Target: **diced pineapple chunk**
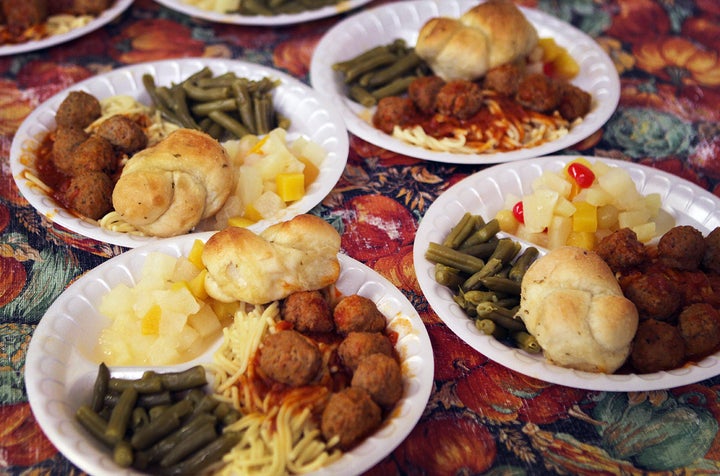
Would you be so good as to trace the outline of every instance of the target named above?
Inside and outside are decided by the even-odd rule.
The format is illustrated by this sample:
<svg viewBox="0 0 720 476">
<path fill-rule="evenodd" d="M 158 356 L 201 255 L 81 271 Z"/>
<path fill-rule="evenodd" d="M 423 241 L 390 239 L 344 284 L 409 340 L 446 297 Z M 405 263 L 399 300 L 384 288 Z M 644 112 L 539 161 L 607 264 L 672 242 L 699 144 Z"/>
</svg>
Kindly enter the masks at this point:
<svg viewBox="0 0 720 476">
<path fill-rule="evenodd" d="M 632 228 L 646 223 L 650 220 L 651 216 L 649 211 L 644 209 L 638 210 L 631 210 L 618 213 L 618 224 L 619 228 Z"/>
<path fill-rule="evenodd" d="M 559 196 L 558 192 L 551 190 L 546 190 L 538 190 L 523 199 L 523 205 L 525 226 L 530 233 L 536 233 L 544 231 L 548 227 L 553 215 L 553 211 Z"/>
<path fill-rule="evenodd" d="M 206 338 L 220 332 L 221 324 L 217 316 L 210 305 L 204 304 L 198 312 L 188 317 L 188 324 L 196 330 L 202 338 Z"/>
<path fill-rule="evenodd" d="M 502 231 L 513 234 L 516 233 L 519 222 L 516 219 L 512 211 L 508 209 L 502 209 L 497 213 L 495 217 L 498 221 L 499 226 Z"/>
<path fill-rule="evenodd" d="M 187 286 L 188 288 L 195 298 L 202 300 L 207 299 L 208 295 L 205 286 L 205 278 L 208 273 L 207 269 L 203 268 L 194 278 L 187 282 Z"/>
<path fill-rule="evenodd" d="M 572 216 L 573 224 L 573 232 L 587 232 L 594 233 L 597 229 L 597 208 L 589 203 L 583 201 L 579 201 L 574 203 L 576 210 Z"/>
<path fill-rule="evenodd" d="M 228 219 L 228 225 L 236 227 L 248 227 L 257 222 L 252 220 L 248 217 L 242 216 L 235 216 Z"/>
<path fill-rule="evenodd" d="M 644 242 L 648 242 L 656 236 L 657 231 L 655 222 L 650 221 L 646 223 L 635 226 L 631 228 L 636 234 L 639 241 Z"/>
<path fill-rule="evenodd" d="M 305 195 L 305 177 L 303 173 L 281 173 L 276 176 L 277 193 L 283 201 L 288 202 L 299 200 Z"/>
<path fill-rule="evenodd" d="M 262 218 L 269 218 L 279 213 L 282 209 L 286 208 L 286 204 L 278 194 L 270 191 L 265 192 L 251 204 Z"/>
<path fill-rule="evenodd" d="M 161 314 L 162 316 L 162 308 L 156 304 L 152 306 L 142 318 L 141 323 L 141 333 L 144 335 L 158 335 L 159 333 Z"/>
<path fill-rule="evenodd" d="M 571 232 L 572 232 L 573 222 L 572 218 L 568 216 L 561 216 L 557 215 L 553 217 L 548 228 L 548 240 L 547 244 L 548 248 L 553 249 L 565 245 Z"/>
<path fill-rule="evenodd" d="M 199 269 L 204 267 L 201 256 L 204 249 L 204 242 L 198 239 L 195 239 L 189 253 L 187 259 L 192 263 Z"/>
<path fill-rule="evenodd" d="M 557 202 L 555 207 L 554 214 L 559 216 L 568 217 L 572 216 L 575 212 L 576 208 L 574 204 L 565 198 L 560 197 Z"/>
<path fill-rule="evenodd" d="M 585 249 L 590 250 L 594 249 L 596 240 L 595 233 L 589 232 L 571 232 L 569 236 L 567 241 L 567 245 L 572 246 L 576 246 Z"/>
</svg>

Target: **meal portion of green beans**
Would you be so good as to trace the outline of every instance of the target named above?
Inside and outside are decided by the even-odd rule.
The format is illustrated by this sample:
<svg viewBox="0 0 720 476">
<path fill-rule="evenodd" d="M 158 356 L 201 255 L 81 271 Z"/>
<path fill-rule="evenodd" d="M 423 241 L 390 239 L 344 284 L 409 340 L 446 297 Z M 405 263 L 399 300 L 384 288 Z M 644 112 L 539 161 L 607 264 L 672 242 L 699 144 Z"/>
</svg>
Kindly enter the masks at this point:
<svg viewBox="0 0 720 476">
<path fill-rule="evenodd" d="M 157 86 L 152 75 L 146 73 L 142 78 L 143 84 L 151 99 L 154 106 L 166 120 L 185 128 L 201 130 L 220 140 L 239 138 L 249 134 L 260 135 L 265 134 L 278 127 L 289 128 L 289 121 L 278 114 L 274 107 L 272 93 L 278 82 L 266 77 L 256 80 L 239 77 L 234 73 L 230 72 L 215 76 L 209 68 L 205 67 L 179 83 L 168 86 Z"/>
<path fill-rule="evenodd" d="M 453 290 L 453 299 L 474 322 L 479 331 L 531 353 L 539 353 L 541 349 L 536 339 L 528 333 L 523 321 L 515 316 L 520 304 L 521 282 L 526 271 L 539 255 L 538 248 L 528 247 L 523 251 L 519 243 L 509 238 L 497 237 L 500 230 L 498 221 L 494 219 L 486 222 L 482 217 L 468 212 L 459 220 L 442 243 L 430 242 L 424 257 L 435 264 L 435 281 Z"/>
<path fill-rule="evenodd" d="M 76 412 L 76 419 L 91 435 L 112 450 L 115 463 L 122 467 L 132 467 L 139 470 L 172 475 L 197 475 L 206 467 L 220 460 L 240 439 L 240 434 L 222 431 L 225 427 L 239 419 L 240 415 L 232 406 L 217 400 L 214 396 L 203 391 L 207 381 L 205 370 L 200 364 L 180 372 L 159 373 L 147 370 L 140 379 L 124 379 L 111 376 L 109 368 L 103 363 L 99 367 L 93 390 L 91 402 L 80 406 Z"/>
<path fill-rule="evenodd" d="M 238 9 L 231 13 L 237 13 L 249 16 L 271 16 L 283 14 L 294 14 L 312 10 L 316 10 L 328 6 L 337 4 L 344 0 L 241 0 Z"/>
<path fill-rule="evenodd" d="M 366 107 L 371 107 L 384 97 L 401 95 L 405 93 L 410 83 L 418 77 L 432 74 L 431 69 L 415 52 L 413 47 L 408 46 L 404 40 L 398 39 L 391 43 L 375 47 L 347 60 L 333 64 L 333 69 L 343 75 L 343 80 L 346 85 L 348 97 Z"/>
</svg>

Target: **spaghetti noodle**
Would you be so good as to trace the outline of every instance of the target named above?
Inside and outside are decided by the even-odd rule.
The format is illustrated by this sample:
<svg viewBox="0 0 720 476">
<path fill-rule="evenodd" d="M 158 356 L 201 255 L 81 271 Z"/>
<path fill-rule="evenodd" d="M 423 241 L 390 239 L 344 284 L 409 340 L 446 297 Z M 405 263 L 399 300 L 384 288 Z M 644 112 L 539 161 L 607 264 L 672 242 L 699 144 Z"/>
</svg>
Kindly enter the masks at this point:
<svg viewBox="0 0 720 476">
<path fill-rule="evenodd" d="M 536 147 L 544 143 L 556 140 L 568 134 L 572 126 L 578 124 L 582 119 L 570 122 L 563 118 L 558 113 L 546 114 L 525 109 L 510 99 L 498 95 L 492 91 L 484 90 L 484 107 L 478 114 L 463 120 L 438 114 L 415 121 L 403 126 L 396 125 L 393 129 L 392 135 L 397 139 L 429 150 L 461 154 L 472 154 L 506 152 L 524 148 Z"/>
<path fill-rule="evenodd" d="M 313 414 L 329 397 L 330 390 L 323 386 L 307 386 L 295 388 L 277 395 L 257 385 L 253 360 L 262 339 L 266 334 L 274 332 L 276 323 L 280 320 L 279 302 L 274 302 L 266 307 L 253 307 L 242 302 L 232 324 L 224 330 L 223 342 L 215 354 L 213 363 L 210 367 L 214 374 L 215 391 L 220 399 L 229 402 L 245 416 L 225 430 L 242 433 L 242 439 L 223 459 L 224 467 L 217 472 L 222 475 L 267 475 L 300 474 L 316 470 L 340 457 L 341 451 L 332 447 L 335 441 L 325 442 Z"/>
</svg>

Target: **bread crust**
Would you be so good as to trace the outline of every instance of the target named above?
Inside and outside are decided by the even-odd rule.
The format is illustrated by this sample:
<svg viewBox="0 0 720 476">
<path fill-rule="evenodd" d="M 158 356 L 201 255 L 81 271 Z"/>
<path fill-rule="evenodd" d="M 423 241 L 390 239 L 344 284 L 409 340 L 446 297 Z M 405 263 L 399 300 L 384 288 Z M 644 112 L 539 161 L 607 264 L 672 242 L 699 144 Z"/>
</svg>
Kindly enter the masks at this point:
<svg viewBox="0 0 720 476">
<path fill-rule="evenodd" d="M 514 4 L 506 0 L 489 0 L 465 12 L 460 18 L 436 17 L 430 19 L 421 28 L 415 48 L 416 53 L 429 64 L 435 74 L 447 81 L 455 79 L 476 80 L 483 76 L 491 69 L 504 64 L 516 61 L 527 56 L 538 45 L 538 34 L 534 27 Z"/>
<path fill-rule="evenodd" d="M 222 206 L 233 189 L 233 176 L 230 172 L 230 160 L 223 146 L 209 135 L 199 131 L 187 129 L 178 129 L 156 145 L 138 152 L 128 160 L 113 191 L 113 206 L 123 219 L 148 235 L 163 237 L 173 236 L 188 232 L 202 219 L 214 215 Z"/>
<path fill-rule="evenodd" d="M 288 221 L 272 225 L 259 234 L 244 228 L 230 227 L 211 236 L 203 248 L 202 259 L 208 271 L 205 281 L 206 290 L 211 297 L 223 302 L 241 301 L 259 305 L 282 299 L 295 292 L 321 289 L 335 282 L 339 276 L 340 266 L 337 255 L 340 249 L 340 236 L 334 228 L 322 219 L 313 215 L 303 214 Z"/>
<path fill-rule="evenodd" d="M 596 253 L 575 247 L 566 246 L 553 250 L 533 263 L 524 276 L 521 287 L 521 305 L 519 313 L 529 332 L 537 338 L 547 360 L 556 365 L 592 372 L 613 373 L 623 365 L 630 353 L 632 341 L 638 326 L 638 313 L 633 303 L 624 297 L 621 288 L 609 267 Z"/>
</svg>

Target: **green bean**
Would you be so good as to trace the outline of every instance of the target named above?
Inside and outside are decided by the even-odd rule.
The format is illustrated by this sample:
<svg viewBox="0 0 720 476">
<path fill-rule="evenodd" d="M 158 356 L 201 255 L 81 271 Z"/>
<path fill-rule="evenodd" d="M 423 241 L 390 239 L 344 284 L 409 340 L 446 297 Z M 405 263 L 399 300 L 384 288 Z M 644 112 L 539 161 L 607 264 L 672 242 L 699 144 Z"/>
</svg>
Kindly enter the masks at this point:
<svg viewBox="0 0 720 476">
<path fill-rule="evenodd" d="M 461 292 L 465 300 L 475 306 L 483 302 L 498 302 L 498 297 L 497 293 L 491 291 L 471 290 L 469 291 Z"/>
<path fill-rule="evenodd" d="M 521 332 L 515 332 L 512 336 L 519 348 L 529 353 L 538 353 L 542 351 L 542 349 L 535 337 L 527 332 L 519 331 Z"/>
<path fill-rule="evenodd" d="M 489 241 L 490 239 L 494 237 L 499 233 L 500 229 L 499 223 L 497 219 L 492 219 L 483 226 L 469 237 L 467 239 L 461 246 L 470 246 Z"/>
<path fill-rule="evenodd" d="M 365 107 L 369 108 L 377 104 L 377 100 L 368 90 L 363 87 L 359 85 L 354 84 L 349 87 L 348 90 L 349 97 Z"/>
<path fill-rule="evenodd" d="M 266 16 L 271 16 L 275 14 L 274 11 L 266 7 L 261 1 L 257 0 L 244 0 L 242 3 L 246 11 L 244 13 L 253 15 L 251 14 Z"/>
<path fill-rule="evenodd" d="M 197 123 L 190 113 L 187 103 L 187 97 L 184 88 L 180 87 L 173 87 L 170 91 L 173 102 L 172 106 L 174 111 L 185 128 L 198 129 Z"/>
<path fill-rule="evenodd" d="M 475 224 L 471 213 L 465 212 L 456 225 L 451 230 L 442 243 L 445 246 L 455 249 L 459 247 L 461 243 L 465 241 L 469 235 L 473 232 Z"/>
<path fill-rule="evenodd" d="M 257 134 L 257 128 L 255 124 L 255 119 L 253 109 L 253 104 L 252 99 L 245 83 L 243 82 L 235 82 L 232 87 L 235 98 L 239 116 L 242 122 L 253 134 Z"/>
<path fill-rule="evenodd" d="M 235 73 L 229 72 L 213 77 L 204 77 L 196 78 L 195 82 L 196 86 L 203 88 L 225 87 L 232 86 L 232 84 L 238 81 L 238 78 Z"/>
<path fill-rule="evenodd" d="M 149 423 L 150 419 L 146 409 L 142 407 L 138 406 L 133 409 L 130 426 L 131 429 L 136 430 L 146 424 Z"/>
<path fill-rule="evenodd" d="M 500 339 L 504 338 L 507 334 L 507 329 L 499 325 L 494 321 L 490 319 L 477 319 L 474 321 L 477 329 L 484 333 L 485 335 L 489 335 L 495 337 L 496 339 Z"/>
<path fill-rule="evenodd" d="M 188 400 L 180 400 L 162 413 L 157 418 L 141 428 L 132 435 L 131 442 L 133 448 L 141 450 L 147 448 L 176 429 L 180 427 L 181 419 L 192 411 L 192 403 Z"/>
<path fill-rule="evenodd" d="M 460 270 L 467 273 L 474 273 L 482 269 L 485 263 L 482 259 L 461 252 L 434 242 L 430 242 L 425 253 L 425 258 L 434 263 L 440 263 Z"/>
<path fill-rule="evenodd" d="M 435 265 L 435 281 L 444 286 L 451 288 L 458 288 L 465 280 L 458 269 L 439 263 Z"/>
<path fill-rule="evenodd" d="M 150 408 L 147 410 L 150 421 L 154 421 L 162 415 L 166 410 L 170 408 L 171 404 L 162 404 Z"/>
<path fill-rule="evenodd" d="M 475 256 L 482 259 L 486 259 L 490 257 L 496 248 L 496 241 L 488 241 L 488 242 L 467 246 L 461 245 L 457 250 L 464 253 Z"/>
<path fill-rule="evenodd" d="M 520 295 L 521 288 L 518 282 L 507 278 L 503 278 L 495 276 L 489 276 L 481 279 L 481 283 L 486 287 L 491 290 L 515 295 Z"/>
<path fill-rule="evenodd" d="M 215 425 L 217 421 L 217 417 L 209 413 L 203 413 L 192 418 L 175 431 L 155 443 L 150 447 L 143 451 L 138 453 L 142 461 L 149 464 L 161 461 L 175 446 L 198 430 L 201 427 L 208 424 Z"/>
<path fill-rule="evenodd" d="M 465 280 L 461 286 L 463 290 L 473 290 L 483 286 L 482 280 L 487 277 L 493 275 L 501 269 L 503 265 L 502 261 L 498 258 L 491 257 L 480 270 L 474 273 L 466 280 Z"/>
<path fill-rule="evenodd" d="M 168 120 L 175 123 L 180 123 L 174 112 L 169 106 L 164 98 L 159 94 L 152 75 L 146 73 L 142 77 L 143 84 L 150 97 L 153 104 L 158 111 Z"/>
<path fill-rule="evenodd" d="M 510 270 L 508 275 L 509 279 L 519 282 L 521 282 L 524 275 L 531 264 L 535 261 L 539 254 L 538 248 L 533 247 L 528 247 L 517 259 Z"/>
<path fill-rule="evenodd" d="M 116 392 L 121 392 L 130 387 L 134 388 L 139 393 L 143 394 L 160 392 L 164 389 L 162 380 L 156 376 L 150 378 L 128 379 L 113 377 L 109 378 L 109 389 Z"/>
<path fill-rule="evenodd" d="M 227 114 L 221 111 L 213 111 L 208 114 L 208 116 L 236 137 L 240 138 L 251 133 L 244 125 Z"/>
<path fill-rule="evenodd" d="M 337 62 L 332 65 L 332 69 L 346 73 L 351 68 L 363 63 L 367 59 L 381 54 L 390 52 L 390 45 L 381 45 L 368 50 L 348 60 L 340 62 Z"/>
<path fill-rule="evenodd" d="M 495 252 L 491 255 L 490 259 L 496 259 L 500 260 L 503 265 L 510 263 L 515 257 L 520 250 L 520 244 L 509 238 L 502 238 L 497 241 Z"/>
<path fill-rule="evenodd" d="M 272 105 L 266 96 L 253 96 L 253 105 L 255 116 L 255 123 L 257 131 L 257 134 L 266 134 L 270 131 L 272 120 Z"/>
<path fill-rule="evenodd" d="M 170 391 L 175 391 L 191 389 L 192 388 L 204 386 L 207 382 L 207 377 L 205 369 L 202 365 L 196 365 L 185 370 L 177 372 L 172 372 L 159 374 L 159 376 L 162 381 L 164 388 Z"/>
<path fill-rule="evenodd" d="M 107 438 L 116 443 L 123 439 L 128 428 L 134 407 L 138 397 L 138 392 L 134 387 L 130 386 L 124 389 L 116 405 L 113 409 L 105 431 Z"/>
<path fill-rule="evenodd" d="M 405 93 L 410 85 L 416 78 L 415 76 L 406 76 L 397 78 L 389 83 L 373 91 L 372 95 L 378 100 L 386 97 L 399 95 Z"/>
<path fill-rule="evenodd" d="M 235 98 L 226 98 L 213 101 L 197 103 L 191 109 L 192 113 L 197 116 L 207 116 L 211 111 L 216 110 L 224 111 L 224 112 L 236 110 L 237 108 L 237 102 Z"/>
<path fill-rule="evenodd" d="M 115 444 L 113 440 L 106 435 L 107 423 L 103 418 L 88 405 L 83 405 L 78 408 L 75 415 L 78 422 L 94 437 L 109 447 L 111 447 Z"/>
<path fill-rule="evenodd" d="M 175 465 L 167 469 L 168 470 L 163 473 L 172 476 L 196 475 L 204 468 L 221 459 L 223 455 L 235 446 L 242 436 L 238 433 L 234 432 L 225 432 L 215 440 L 204 447 L 182 462 Z"/>
<path fill-rule="evenodd" d="M 516 331 L 526 330 L 525 326 L 523 321 L 514 317 L 514 313 L 507 309 L 503 308 L 491 303 L 481 303 L 476 306 L 477 317 L 481 318 L 490 319 L 507 330 Z"/>
<path fill-rule="evenodd" d="M 388 83 L 396 79 L 408 71 L 413 69 L 422 62 L 421 58 L 412 50 L 405 55 L 399 58 L 391 65 L 371 75 L 369 79 L 368 85 L 374 87 L 380 86 Z"/>
<path fill-rule="evenodd" d="M 195 431 L 180 441 L 164 456 L 160 462 L 160 467 L 168 467 L 177 463 L 195 451 L 200 449 L 217 439 L 218 435 L 213 423 L 208 423 L 201 426 Z"/>
<path fill-rule="evenodd" d="M 95 412 L 99 412 L 102 408 L 104 404 L 105 395 L 107 395 L 110 377 L 110 371 L 104 362 L 99 365 L 98 373 L 93 388 L 93 394 L 91 403 L 91 407 Z"/>
<path fill-rule="evenodd" d="M 381 51 L 376 54 L 368 57 L 363 60 L 358 62 L 346 70 L 344 80 L 347 85 L 353 82 L 363 74 L 377 68 L 394 62 L 398 58 L 395 54 L 385 51 Z"/>
<path fill-rule="evenodd" d="M 127 441 L 123 440 L 118 442 L 115 446 L 113 450 L 113 460 L 119 467 L 127 468 L 131 466 L 134 458 L 133 454 L 133 450 L 130 444 Z"/>
</svg>

